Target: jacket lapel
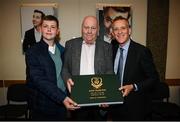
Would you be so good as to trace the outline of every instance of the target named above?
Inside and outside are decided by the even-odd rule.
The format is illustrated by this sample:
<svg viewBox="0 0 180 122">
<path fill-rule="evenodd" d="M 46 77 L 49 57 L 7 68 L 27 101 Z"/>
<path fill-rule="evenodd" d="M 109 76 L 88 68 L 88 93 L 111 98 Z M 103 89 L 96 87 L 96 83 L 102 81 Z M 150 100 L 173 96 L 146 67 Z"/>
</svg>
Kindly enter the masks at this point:
<svg viewBox="0 0 180 122">
<path fill-rule="evenodd" d="M 135 51 L 133 41 L 131 40 L 129 47 L 129 48 L 128 52 L 125 66 L 124 71 L 124 73 L 123 80 L 128 82 L 128 77 L 131 77 L 129 76 L 131 73 L 131 68 L 135 66 L 132 65 L 134 65 L 133 60 L 134 62 L 135 57 L 134 59 L 135 53 Z"/>
<path fill-rule="evenodd" d="M 103 46 L 102 48 L 103 45 L 99 43 L 101 43 L 100 40 L 97 39 L 96 41 L 95 48 L 95 53 L 94 62 L 94 66 L 95 74 L 101 74 L 102 73 L 101 70 L 101 64 L 102 62 L 100 61 L 104 59 L 101 59 L 101 58 L 103 54 L 101 53 L 104 52 L 100 50 L 103 50 Z"/>
<path fill-rule="evenodd" d="M 39 59 L 40 59 L 42 64 L 44 65 L 46 70 L 48 70 L 49 74 L 50 72 L 52 76 L 52 78 L 56 78 L 56 72 L 54 71 L 56 71 L 54 62 L 49 54 L 48 49 L 48 45 L 43 41 L 39 42 L 41 43 L 41 47 L 38 49 L 42 49 L 40 50 L 39 50 L 38 54 L 39 52 Z"/>
<path fill-rule="evenodd" d="M 75 65 L 71 67 L 74 67 L 73 71 L 74 70 L 75 70 L 73 74 L 78 75 L 80 75 L 80 62 L 81 56 L 82 42 L 82 38 L 78 41 L 77 42 L 74 46 L 73 48 L 72 46 L 72 52 L 76 52 L 71 54 L 74 54 L 71 56 L 75 59 L 73 60 L 72 58 L 72 65 Z"/>
</svg>

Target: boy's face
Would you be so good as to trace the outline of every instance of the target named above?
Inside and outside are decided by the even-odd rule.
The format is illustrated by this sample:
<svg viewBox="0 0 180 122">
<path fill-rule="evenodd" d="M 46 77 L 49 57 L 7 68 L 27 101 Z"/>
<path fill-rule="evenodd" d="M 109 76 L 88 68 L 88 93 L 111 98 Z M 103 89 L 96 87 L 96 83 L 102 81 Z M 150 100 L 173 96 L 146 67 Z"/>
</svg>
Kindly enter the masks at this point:
<svg viewBox="0 0 180 122">
<path fill-rule="evenodd" d="M 59 32 L 59 30 L 57 26 L 57 23 L 55 21 L 45 20 L 44 20 L 42 24 L 42 31 L 41 29 L 43 38 L 49 41 L 54 41 L 54 40 L 56 36 Z"/>
</svg>

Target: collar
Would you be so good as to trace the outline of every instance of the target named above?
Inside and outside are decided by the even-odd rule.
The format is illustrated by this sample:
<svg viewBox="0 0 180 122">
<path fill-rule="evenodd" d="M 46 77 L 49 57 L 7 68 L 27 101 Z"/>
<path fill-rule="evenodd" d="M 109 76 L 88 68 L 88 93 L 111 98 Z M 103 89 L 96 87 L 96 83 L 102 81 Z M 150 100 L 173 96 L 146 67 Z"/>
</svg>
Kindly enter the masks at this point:
<svg viewBox="0 0 180 122">
<path fill-rule="evenodd" d="M 128 40 L 123 47 L 121 47 L 119 44 L 119 48 L 122 48 L 125 50 L 128 50 L 130 43 L 131 40 L 129 38 Z"/>
<path fill-rule="evenodd" d="M 35 27 L 34 30 L 34 32 L 37 33 L 42 33 L 38 31 L 37 31 Z"/>
<path fill-rule="evenodd" d="M 52 45 L 54 46 L 49 46 L 48 49 L 52 54 L 55 54 L 55 50 L 56 44 Z"/>
<path fill-rule="evenodd" d="M 96 41 L 93 42 L 95 43 L 89 44 L 88 44 L 83 40 L 82 44 L 85 44 L 89 46 L 97 44 L 96 43 Z"/>
</svg>

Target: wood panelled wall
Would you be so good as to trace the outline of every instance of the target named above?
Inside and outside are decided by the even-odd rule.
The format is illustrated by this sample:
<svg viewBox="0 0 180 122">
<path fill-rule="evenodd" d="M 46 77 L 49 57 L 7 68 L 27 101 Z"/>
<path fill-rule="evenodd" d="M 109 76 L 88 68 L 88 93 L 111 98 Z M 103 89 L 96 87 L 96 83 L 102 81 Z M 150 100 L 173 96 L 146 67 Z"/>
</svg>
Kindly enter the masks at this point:
<svg viewBox="0 0 180 122">
<path fill-rule="evenodd" d="M 152 52 L 155 63 L 156 66 L 160 76 L 160 79 L 162 82 L 165 81 L 166 62 L 167 52 L 168 31 L 169 10 L 169 0 L 148 0 L 148 4 L 147 21 L 147 44 L 146 42 L 147 47 L 149 47 Z"/>
</svg>

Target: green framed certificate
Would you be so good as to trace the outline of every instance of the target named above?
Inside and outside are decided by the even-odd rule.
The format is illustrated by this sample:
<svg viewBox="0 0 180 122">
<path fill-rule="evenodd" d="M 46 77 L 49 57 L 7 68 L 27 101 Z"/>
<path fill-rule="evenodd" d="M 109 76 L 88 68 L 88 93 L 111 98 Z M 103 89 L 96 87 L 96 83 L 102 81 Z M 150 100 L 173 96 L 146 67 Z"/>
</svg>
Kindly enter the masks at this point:
<svg viewBox="0 0 180 122">
<path fill-rule="evenodd" d="M 118 83 L 117 76 L 113 74 L 104 74 L 102 75 L 87 75 L 73 76 L 72 78 L 74 82 L 74 86 L 72 88 L 71 94 L 71 98 L 80 106 L 91 106 L 103 104 L 122 104 L 124 100 L 122 94 L 118 89 L 120 87 L 120 83 Z"/>
</svg>

